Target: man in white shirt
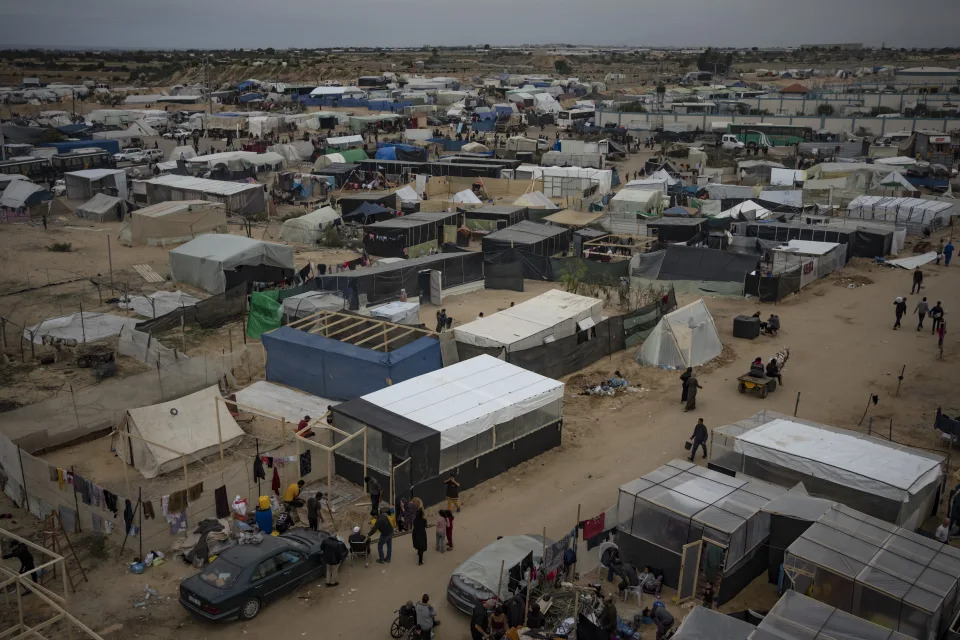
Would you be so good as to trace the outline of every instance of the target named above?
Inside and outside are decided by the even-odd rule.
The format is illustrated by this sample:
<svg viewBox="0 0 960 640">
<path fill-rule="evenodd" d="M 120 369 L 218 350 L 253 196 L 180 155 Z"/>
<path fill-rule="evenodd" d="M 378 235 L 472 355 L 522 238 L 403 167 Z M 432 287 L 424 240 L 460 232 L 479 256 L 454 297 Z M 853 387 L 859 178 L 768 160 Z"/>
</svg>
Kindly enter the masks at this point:
<svg viewBox="0 0 960 640">
<path fill-rule="evenodd" d="M 934 537 L 939 541 L 946 544 L 949 540 L 950 519 L 945 517 L 935 531 Z"/>
</svg>

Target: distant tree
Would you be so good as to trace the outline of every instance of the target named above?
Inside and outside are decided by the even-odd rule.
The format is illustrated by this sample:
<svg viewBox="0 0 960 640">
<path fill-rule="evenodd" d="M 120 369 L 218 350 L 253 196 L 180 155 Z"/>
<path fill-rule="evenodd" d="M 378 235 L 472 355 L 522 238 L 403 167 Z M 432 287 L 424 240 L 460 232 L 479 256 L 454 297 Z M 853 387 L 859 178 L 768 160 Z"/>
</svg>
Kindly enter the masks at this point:
<svg viewBox="0 0 960 640">
<path fill-rule="evenodd" d="M 835 111 L 834 107 L 828 103 L 824 103 L 817 106 L 817 115 L 824 116 L 830 116 L 834 115 Z"/>
<path fill-rule="evenodd" d="M 708 71 L 720 75 L 725 75 L 733 60 L 733 53 L 721 53 L 716 51 L 709 47 L 697 57 L 697 68 L 701 71 Z"/>
<path fill-rule="evenodd" d="M 554 61 L 554 65 L 555 69 L 559 74 L 563 75 L 567 75 L 572 73 L 572 68 L 567 60 L 563 59 L 558 60 Z"/>
<path fill-rule="evenodd" d="M 435 47 L 431 49 L 431 54 L 433 57 L 437 57 L 439 52 L 438 48 Z"/>
<path fill-rule="evenodd" d="M 489 51 L 491 48 L 492 47 L 488 44 L 484 44 L 483 47 L 484 50 Z"/>
</svg>

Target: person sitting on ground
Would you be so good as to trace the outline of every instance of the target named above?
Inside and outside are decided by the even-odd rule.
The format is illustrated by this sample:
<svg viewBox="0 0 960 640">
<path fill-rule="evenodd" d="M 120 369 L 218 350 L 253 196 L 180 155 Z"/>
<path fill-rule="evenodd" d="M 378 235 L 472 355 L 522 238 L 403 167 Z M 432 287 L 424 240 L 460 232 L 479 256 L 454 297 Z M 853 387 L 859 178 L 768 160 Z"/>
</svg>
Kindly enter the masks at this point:
<svg viewBox="0 0 960 640">
<path fill-rule="evenodd" d="M 780 328 L 780 324 L 779 317 L 775 314 L 771 314 L 766 322 L 761 323 L 761 330 L 768 335 L 776 335 Z"/>
<path fill-rule="evenodd" d="M 749 374 L 752 377 L 762 378 L 765 377 L 765 370 L 764 366 L 762 362 L 762 358 L 758 357 L 752 362 L 750 367 Z"/>
<path fill-rule="evenodd" d="M 624 378 L 623 374 L 618 370 L 616 370 L 614 376 L 609 381 L 609 386 L 613 388 L 624 388 L 629 385 L 628 381 Z"/>
<path fill-rule="evenodd" d="M 662 585 L 662 577 L 658 577 L 649 565 L 645 565 L 638 578 L 639 583 L 643 591 L 659 596 L 660 589 Z"/>
<path fill-rule="evenodd" d="M 296 483 L 291 483 L 287 488 L 283 496 L 286 506 L 290 509 L 298 508 L 304 506 L 304 500 L 299 497 L 302 488 L 305 484 L 303 480 L 300 480 Z"/>
<path fill-rule="evenodd" d="M 545 623 L 545 618 L 538 603 L 533 603 L 527 615 L 527 626 L 531 629 L 541 629 Z"/>
<path fill-rule="evenodd" d="M 303 419 L 299 423 L 295 431 L 300 435 L 308 438 L 313 437 L 314 433 L 308 426 L 311 419 L 309 415 L 305 415 Z"/>
<path fill-rule="evenodd" d="M 778 380 L 778 384 L 782 385 L 782 377 L 776 358 L 771 358 L 766 367 L 766 373 L 767 377 L 774 378 Z"/>
</svg>

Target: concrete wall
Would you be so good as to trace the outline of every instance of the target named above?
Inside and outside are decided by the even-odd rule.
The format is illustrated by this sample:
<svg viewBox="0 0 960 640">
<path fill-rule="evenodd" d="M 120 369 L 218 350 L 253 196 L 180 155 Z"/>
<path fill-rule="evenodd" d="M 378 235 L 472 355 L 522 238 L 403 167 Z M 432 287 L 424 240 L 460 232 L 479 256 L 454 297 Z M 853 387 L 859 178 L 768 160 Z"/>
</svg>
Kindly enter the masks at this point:
<svg viewBox="0 0 960 640">
<path fill-rule="evenodd" d="M 751 109 L 760 111 L 764 110 L 777 115 L 816 115 L 820 105 L 827 104 L 833 106 L 835 115 L 839 115 L 843 107 L 869 110 L 873 108 L 884 107 L 898 113 L 919 103 L 926 104 L 930 110 L 940 109 L 944 103 L 955 102 L 959 97 L 955 94 L 881 93 L 883 94 L 823 94 L 820 98 L 772 95 L 737 99 L 737 101 L 746 105 Z"/>
<path fill-rule="evenodd" d="M 960 127 L 960 118 L 931 119 L 927 118 L 883 118 L 831 117 L 757 116 L 656 114 L 614 112 L 598 110 L 595 119 L 599 127 L 610 123 L 632 129 L 651 130 L 657 128 L 660 122 L 664 124 L 675 123 L 687 124 L 692 128 L 708 131 L 712 122 L 756 123 L 809 126 L 817 130 L 826 130 L 836 133 L 853 133 L 861 126 L 870 130 L 873 135 L 881 136 L 887 133 L 918 130 L 927 130 L 947 133 Z"/>
</svg>

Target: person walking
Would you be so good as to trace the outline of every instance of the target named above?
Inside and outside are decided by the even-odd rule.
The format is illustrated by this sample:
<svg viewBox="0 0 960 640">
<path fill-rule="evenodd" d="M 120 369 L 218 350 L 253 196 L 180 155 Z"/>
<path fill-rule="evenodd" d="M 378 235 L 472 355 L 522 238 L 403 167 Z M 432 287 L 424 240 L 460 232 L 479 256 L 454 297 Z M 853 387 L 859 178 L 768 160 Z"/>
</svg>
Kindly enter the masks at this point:
<svg viewBox="0 0 960 640">
<path fill-rule="evenodd" d="M 322 497 L 322 493 L 316 492 L 307 499 L 306 504 L 309 529 L 314 530 L 318 530 L 319 502 L 320 497 Z"/>
<path fill-rule="evenodd" d="M 944 315 L 944 311 L 941 305 L 941 301 L 937 301 L 936 305 L 931 309 L 929 314 L 932 321 L 931 335 L 935 333 L 941 322 L 943 322 Z"/>
<path fill-rule="evenodd" d="M 894 303 L 895 307 L 895 314 L 896 318 L 895 323 L 893 327 L 894 330 L 899 329 L 901 325 L 901 320 L 907 309 L 906 299 L 902 297 L 897 297 Z"/>
<path fill-rule="evenodd" d="M 923 327 L 923 322 L 926 316 L 929 311 L 929 306 L 927 302 L 927 298 L 923 297 L 921 301 L 917 305 L 915 309 L 915 314 L 917 314 L 919 319 L 917 331 L 920 331 Z"/>
<path fill-rule="evenodd" d="M 454 517 L 453 513 L 449 510 L 444 510 L 443 514 L 446 520 L 447 525 L 446 528 L 447 550 L 453 550 L 453 529 Z"/>
<path fill-rule="evenodd" d="M 436 522 L 435 540 L 436 544 L 436 551 L 440 553 L 445 553 L 445 544 L 447 525 L 447 521 L 444 515 L 444 510 L 440 510 L 437 515 Z"/>
<path fill-rule="evenodd" d="M 370 476 L 366 476 L 364 480 L 367 486 L 367 490 L 370 496 L 371 502 L 371 516 L 376 517 L 379 513 L 379 506 L 381 495 L 381 488 L 378 481 Z"/>
<path fill-rule="evenodd" d="M 707 449 L 705 444 L 708 439 L 709 434 L 702 418 L 700 418 L 695 426 L 694 431 L 689 440 L 693 443 L 691 448 L 691 452 L 689 460 L 692 462 L 699 447 L 702 447 L 703 451 L 703 458 L 707 459 Z"/>
<path fill-rule="evenodd" d="M 919 293 L 922 286 L 923 277 L 923 273 L 920 268 L 920 266 L 917 266 L 914 271 L 912 277 L 912 282 L 911 295 L 915 292 Z"/>
<path fill-rule="evenodd" d="M 687 383 L 689 379 L 693 374 L 693 370 L 692 367 L 687 367 L 685 371 L 681 374 L 680 379 L 682 387 L 681 403 L 685 404 L 687 400 L 688 396 L 688 392 Z"/>
<path fill-rule="evenodd" d="M 325 586 L 329 587 L 339 586 L 338 577 L 339 565 L 342 560 L 339 540 L 334 536 L 329 536 L 322 541 L 320 546 L 321 558 L 326 568 Z"/>
<path fill-rule="evenodd" d="M 436 623 L 436 612 L 433 606 L 429 604 L 429 596 L 424 593 L 420 601 L 415 606 L 416 620 L 417 624 L 425 634 L 426 638 L 432 638 L 432 630 Z"/>
<path fill-rule="evenodd" d="M 939 241 L 938 247 L 936 251 L 936 259 L 935 264 L 939 267 L 942 257 L 943 259 L 944 241 L 942 238 Z"/>
<path fill-rule="evenodd" d="M 446 507 L 448 511 L 455 507 L 458 513 L 461 511 L 459 501 L 459 492 L 460 484 L 457 480 L 456 474 L 454 471 L 443 481 L 446 486 Z"/>
<path fill-rule="evenodd" d="M 686 382 L 687 400 L 686 398 L 685 412 L 693 410 L 696 408 L 696 398 L 698 390 L 703 388 L 699 384 L 695 374 L 692 371 L 690 376 Z"/>
<path fill-rule="evenodd" d="M 385 508 L 380 511 L 368 537 L 378 531 L 380 535 L 377 543 L 378 557 L 377 562 L 382 564 L 391 562 L 392 550 L 392 539 L 394 531 L 394 527 L 390 522 Z M 386 548 L 386 554 L 384 554 L 384 548 Z"/>
<path fill-rule="evenodd" d="M 412 526 L 412 543 L 418 555 L 418 565 L 423 565 L 423 558 L 428 546 L 426 529 L 427 523 L 422 508 L 415 515 Z"/>
<path fill-rule="evenodd" d="M 954 250 L 954 246 L 951 238 L 944 247 L 943 251 L 944 257 L 944 265 L 947 266 L 950 264 Z"/>
<path fill-rule="evenodd" d="M 941 320 L 937 330 L 938 340 L 938 348 L 942 351 L 944 339 L 946 331 L 945 325 L 945 321 Z"/>
</svg>

